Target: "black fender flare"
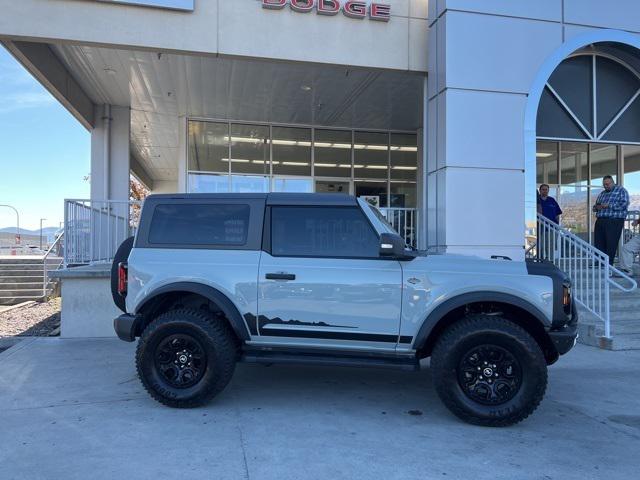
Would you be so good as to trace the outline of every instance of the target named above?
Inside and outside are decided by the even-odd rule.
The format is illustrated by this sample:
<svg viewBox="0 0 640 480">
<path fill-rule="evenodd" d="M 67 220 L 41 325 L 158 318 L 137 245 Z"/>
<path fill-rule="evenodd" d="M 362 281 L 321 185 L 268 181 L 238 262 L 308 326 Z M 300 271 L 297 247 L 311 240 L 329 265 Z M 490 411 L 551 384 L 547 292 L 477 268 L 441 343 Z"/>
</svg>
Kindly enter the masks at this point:
<svg viewBox="0 0 640 480">
<path fill-rule="evenodd" d="M 550 327 L 551 322 L 540 309 L 533 305 L 529 302 L 515 295 L 498 292 L 488 291 L 479 291 L 461 294 L 445 301 L 439 305 L 429 313 L 423 322 L 414 342 L 414 347 L 417 351 L 424 346 L 433 330 L 444 317 L 455 309 L 471 303 L 488 302 L 495 302 L 507 304 L 525 310 L 535 317 L 546 330 Z"/>
<path fill-rule="evenodd" d="M 211 286 L 193 282 L 177 282 L 162 286 L 150 293 L 136 309 L 136 313 L 140 312 L 151 302 L 163 295 L 174 292 L 186 292 L 196 294 L 206 298 L 217 305 L 229 321 L 232 328 L 240 340 L 246 341 L 250 339 L 249 332 L 247 325 L 239 311 L 233 302 L 223 293 Z"/>
</svg>

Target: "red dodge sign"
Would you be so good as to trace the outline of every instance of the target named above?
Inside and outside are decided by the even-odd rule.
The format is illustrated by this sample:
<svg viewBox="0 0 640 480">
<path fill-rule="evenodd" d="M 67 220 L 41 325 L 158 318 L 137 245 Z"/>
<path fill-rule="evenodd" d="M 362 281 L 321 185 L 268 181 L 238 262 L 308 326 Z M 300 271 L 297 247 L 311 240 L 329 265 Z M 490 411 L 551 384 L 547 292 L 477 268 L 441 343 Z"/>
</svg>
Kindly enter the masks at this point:
<svg viewBox="0 0 640 480">
<path fill-rule="evenodd" d="M 317 14 L 324 15 L 337 15 L 341 10 L 344 15 L 352 18 L 363 19 L 368 16 L 372 20 L 388 22 L 390 19 L 391 6 L 387 4 L 375 3 L 368 4 L 364 1 L 340 0 L 262 0 L 262 4 L 263 8 L 272 9 L 282 9 L 289 5 L 290 9 L 302 13 L 308 13 L 315 10 Z"/>
</svg>

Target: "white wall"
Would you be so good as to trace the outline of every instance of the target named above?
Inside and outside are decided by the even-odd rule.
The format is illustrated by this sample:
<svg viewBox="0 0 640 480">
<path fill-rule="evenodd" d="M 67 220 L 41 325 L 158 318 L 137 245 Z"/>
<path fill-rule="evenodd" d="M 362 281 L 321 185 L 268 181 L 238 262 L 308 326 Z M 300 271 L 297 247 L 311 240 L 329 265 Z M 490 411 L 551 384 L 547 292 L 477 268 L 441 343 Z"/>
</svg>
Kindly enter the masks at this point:
<svg viewBox="0 0 640 480">
<path fill-rule="evenodd" d="M 540 83 L 539 76 L 567 42 L 606 27 L 640 31 L 640 2 L 628 0 L 541 0 L 534 2 L 527 0 L 434 0 L 430 4 L 428 103 L 428 239 L 430 248 L 442 251 L 479 254 L 485 256 L 500 254 L 519 259 L 524 258 L 525 190 L 534 195 L 530 183 L 535 181 L 535 172 L 529 171 L 525 182 L 525 162 L 535 171 L 535 113 L 529 112 L 532 87 Z"/>
<path fill-rule="evenodd" d="M 125 47 L 137 47 L 209 54 L 233 55 L 351 65 L 406 70 L 425 71 L 427 60 L 427 0 L 385 0 L 392 8 L 392 18 L 388 23 L 348 18 L 341 14 L 331 17 L 293 12 L 288 9 L 277 11 L 262 9 L 260 0 L 197 0 L 195 11 L 186 13 L 150 8 L 110 4 L 102 2 L 70 0 L 0 0 L 0 36 L 82 42 Z"/>
<path fill-rule="evenodd" d="M 175 193 L 182 193 L 178 187 L 178 181 L 160 181 L 156 180 L 154 183 L 154 187 L 151 192 L 152 194 Z"/>
<path fill-rule="evenodd" d="M 107 133 L 104 106 L 97 106 L 95 115 L 97 127 L 91 133 L 91 200 L 129 200 L 130 160 L 130 134 L 131 116 L 129 107 L 111 107 L 110 126 L 110 133 L 108 137 Z M 109 140 L 109 150 L 105 150 L 105 144 Z M 105 176 L 109 178 L 105 183 Z"/>
<path fill-rule="evenodd" d="M 61 337 L 66 338 L 114 337 L 113 320 L 122 313 L 115 305 L 111 296 L 109 276 L 101 278 L 66 278 L 62 280 L 62 302 L 61 325 Z"/>
</svg>

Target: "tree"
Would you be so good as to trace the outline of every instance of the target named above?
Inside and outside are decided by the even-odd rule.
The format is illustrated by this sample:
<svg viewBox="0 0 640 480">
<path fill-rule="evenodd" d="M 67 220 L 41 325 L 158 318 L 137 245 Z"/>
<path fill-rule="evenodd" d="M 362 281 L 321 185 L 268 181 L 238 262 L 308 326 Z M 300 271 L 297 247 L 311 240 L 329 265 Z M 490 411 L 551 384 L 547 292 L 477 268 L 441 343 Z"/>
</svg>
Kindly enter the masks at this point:
<svg viewBox="0 0 640 480">
<path fill-rule="evenodd" d="M 139 222 L 142 202 L 151 192 L 142 183 L 132 176 L 130 178 L 130 187 L 129 200 L 132 202 L 140 202 L 132 204 L 130 215 L 130 223 L 131 227 L 137 228 Z"/>
</svg>

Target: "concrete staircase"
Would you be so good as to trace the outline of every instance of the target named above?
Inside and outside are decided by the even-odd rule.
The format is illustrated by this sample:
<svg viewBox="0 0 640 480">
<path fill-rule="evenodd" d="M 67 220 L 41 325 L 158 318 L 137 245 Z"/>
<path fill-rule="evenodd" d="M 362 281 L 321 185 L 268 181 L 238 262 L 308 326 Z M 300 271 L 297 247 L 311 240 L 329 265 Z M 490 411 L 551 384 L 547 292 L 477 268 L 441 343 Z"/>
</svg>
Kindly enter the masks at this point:
<svg viewBox="0 0 640 480">
<path fill-rule="evenodd" d="M 13 305 L 27 301 L 34 300 L 40 300 L 51 293 L 56 287 L 56 283 L 51 283 L 47 286 L 46 296 L 43 288 L 44 278 L 44 261 L 42 256 L 5 256 L 0 258 L 0 305 Z M 47 267 L 48 271 L 57 269 L 60 263 L 61 259 L 57 258 L 49 258 L 47 261 Z"/>
<path fill-rule="evenodd" d="M 608 339 L 604 337 L 604 326 L 602 321 L 584 309 L 580 308 L 579 334 L 581 335 L 578 342 L 611 350 L 640 350 L 640 289 L 627 293 L 612 287 L 610 291 L 610 311 L 612 338 Z"/>
</svg>

